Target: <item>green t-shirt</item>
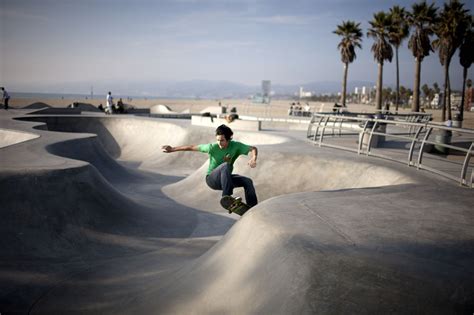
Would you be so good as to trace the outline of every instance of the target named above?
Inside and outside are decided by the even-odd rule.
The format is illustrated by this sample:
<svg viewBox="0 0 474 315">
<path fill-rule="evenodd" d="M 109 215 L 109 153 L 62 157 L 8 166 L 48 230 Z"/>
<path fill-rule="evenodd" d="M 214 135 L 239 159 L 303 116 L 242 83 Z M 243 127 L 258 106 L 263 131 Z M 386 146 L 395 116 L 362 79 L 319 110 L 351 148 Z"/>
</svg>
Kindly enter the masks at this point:
<svg viewBox="0 0 474 315">
<path fill-rule="evenodd" d="M 228 163 L 230 164 L 232 172 L 234 161 L 241 155 L 248 155 L 250 150 L 250 146 L 236 141 L 230 140 L 228 146 L 224 149 L 220 149 L 218 144 L 216 143 L 202 144 L 198 145 L 198 151 L 204 153 L 208 153 L 210 159 L 207 173 L 208 175 L 217 167 L 224 162 L 224 158 L 226 155 L 230 155 L 231 159 Z"/>
</svg>

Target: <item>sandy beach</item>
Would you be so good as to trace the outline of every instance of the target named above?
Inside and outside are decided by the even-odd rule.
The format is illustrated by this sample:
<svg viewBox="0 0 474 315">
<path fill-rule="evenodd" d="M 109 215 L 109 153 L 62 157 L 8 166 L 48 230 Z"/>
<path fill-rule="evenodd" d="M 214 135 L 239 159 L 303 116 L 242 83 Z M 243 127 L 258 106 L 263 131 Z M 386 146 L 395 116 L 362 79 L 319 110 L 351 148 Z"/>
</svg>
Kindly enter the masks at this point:
<svg viewBox="0 0 474 315">
<path fill-rule="evenodd" d="M 219 106 L 219 103 L 229 109 L 235 107 L 240 115 L 248 115 L 264 117 L 284 117 L 288 116 L 288 109 L 293 100 L 272 100 L 271 105 L 257 104 L 248 99 L 180 99 L 141 98 L 137 98 L 130 101 L 124 100 L 124 103 L 135 108 L 149 108 L 155 105 L 160 104 L 169 106 L 173 111 L 180 112 L 189 110 L 192 113 L 200 112 L 207 107 L 214 106 Z M 52 98 L 37 99 L 29 98 L 12 98 L 10 101 L 10 106 L 16 108 L 21 108 L 39 102 L 44 103 L 56 108 L 64 108 L 75 102 L 91 104 L 98 107 L 101 104 L 105 105 L 105 95 L 104 98 L 96 98 L 92 99 L 88 98 L 77 99 L 66 98 L 62 99 Z M 374 112 L 374 106 L 363 104 L 350 104 L 348 106 L 348 110 L 352 112 Z M 308 102 L 313 112 L 326 111 L 331 110 L 333 103 Z M 463 128 L 474 129 L 474 112 L 464 112 Z M 437 122 L 441 122 L 441 110 L 427 109 L 426 112 L 433 115 L 433 120 Z M 398 110 L 401 113 L 408 113 L 411 111 L 407 108 Z M 118 99 L 119 98 L 115 98 L 115 103 Z"/>
</svg>

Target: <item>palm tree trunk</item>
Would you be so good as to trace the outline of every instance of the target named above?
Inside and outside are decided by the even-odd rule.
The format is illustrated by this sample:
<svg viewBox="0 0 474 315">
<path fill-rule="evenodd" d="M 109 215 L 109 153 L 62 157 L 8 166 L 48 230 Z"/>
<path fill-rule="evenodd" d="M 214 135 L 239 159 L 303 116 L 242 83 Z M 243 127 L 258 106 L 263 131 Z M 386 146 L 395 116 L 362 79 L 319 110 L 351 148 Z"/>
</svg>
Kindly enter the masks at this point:
<svg viewBox="0 0 474 315">
<path fill-rule="evenodd" d="M 463 121 L 463 117 L 465 98 L 465 89 L 467 76 L 468 70 L 468 68 L 464 67 L 463 68 L 463 79 L 462 96 L 461 101 L 460 116 L 460 120 Z"/>
<path fill-rule="evenodd" d="M 421 69 L 421 62 L 418 57 L 417 59 L 416 57 L 415 76 L 413 94 L 413 98 L 412 109 L 411 107 L 412 112 L 419 112 L 419 99 L 420 89 Z"/>
<path fill-rule="evenodd" d="M 448 116 L 448 120 L 452 120 L 452 116 L 451 101 L 451 93 L 450 84 L 449 69 L 449 65 L 448 63 L 447 77 L 447 88 L 448 92 L 447 96 L 448 100 L 447 105 L 448 105 L 447 110 Z"/>
<path fill-rule="evenodd" d="M 383 62 L 379 62 L 378 67 L 378 78 L 377 82 L 376 99 L 376 109 L 380 111 L 382 108 L 382 98 L 383 78 Z"/>
<path fill-rule="evenodd" d="M 395 50 L 396 56 L 396 108 L 395 112 L 398 113 L 399 99 L 399 62 L 398 51 L 398 47 L 397 45 Z"/>
<path fill-rule="evenodd" d="M 442 122 L 446 121 L 446 113 L 448 104 L 447 104 L 449 100 L 449 107 L 450 105 L 450 97 L 448 95 L 448 85 L 449 75 L 447 63 L 446 63 L 444 68 L 445 72 L 445 80 L 443 98 L 442 116 L 441 118 Z"/>
<path fill-rule="evenodd" d="M 345 108 L 346 104 L 346 94 L 347 84 L 348 66 L 348 62 L 344 63 L 344 68 L 343 85 L 343 89 L 341 99 L 342 104 Z"/>
</svg>

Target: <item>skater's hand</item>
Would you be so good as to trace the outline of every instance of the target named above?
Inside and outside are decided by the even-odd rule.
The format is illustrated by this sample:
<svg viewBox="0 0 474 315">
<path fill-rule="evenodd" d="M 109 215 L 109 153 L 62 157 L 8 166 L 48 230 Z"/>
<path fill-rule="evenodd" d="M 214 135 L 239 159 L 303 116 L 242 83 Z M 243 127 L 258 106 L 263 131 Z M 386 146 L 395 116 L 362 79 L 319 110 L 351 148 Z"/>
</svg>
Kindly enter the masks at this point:
<svg viewBox="0 0 474 315">
<path fill-rule="evenodd" d="M 249 160 L 248 164 L 251 168 L 255 168 L 257 165 L 257 164 L 256 160 L 252 158 L 252 159 Z"/>
<path fill-rule="evenodd" d="M 162 145 L 162 151 L 165 153 L 169 153 L 173 152 L 172 147 L 168 145 L 164 145 L 163 147 Z"/>
</svg>

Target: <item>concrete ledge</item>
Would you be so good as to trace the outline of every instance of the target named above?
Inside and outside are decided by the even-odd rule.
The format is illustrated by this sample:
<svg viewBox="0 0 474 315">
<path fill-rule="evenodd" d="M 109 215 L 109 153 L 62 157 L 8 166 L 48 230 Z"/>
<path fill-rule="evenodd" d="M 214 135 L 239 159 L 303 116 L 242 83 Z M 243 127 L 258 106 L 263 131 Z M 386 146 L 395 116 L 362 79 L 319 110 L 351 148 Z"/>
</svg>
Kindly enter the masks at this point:
<svg viewBox="0 0 474 315">
<path fill-rule="evenodd" d="M 230 125 L 228 126 L 235 130 L 258 131 L 262 130 L 261 129 L 261 122 L 259 121 L 237 120 L 235 120 L 231 123 L 227 123 L 226 119 L 215 117 L 201 116 L 193 115 L 191 118 L 192 125 L 200 126 L 213 127 L 217 127 L 223 124 Z"/>
<path fill-rule="evenodd" d="M 150 115 L 142 114 L 144 115 L 140 114 L 138 115 L 146 116 L 154 118 L 166 118 L 183 119 L 191 119 L 191 117 L 192 115 L 188 113 L 178 113 L 174 114 L 170 113 L 171 114 L 162 113 L 158 113 L 156 114 L 148 114 Z"/>
<path fill-rule="evenodd" d="M 150 114 L 177 114 L 177 112 L 171 110 L 171 109 L 169 106 L 160 104 L 158 104 L 151 107 L 150 108 Z"/>
<path fill-rule="evenodd" d="M 215 106 L 210 106 L 200 111 L 200 113 L 204 113 L 219 114 L 224 114 L 225 112 L 225 107 Z"/>
<path fill-rule="evenodd" d="M 21 131 L 5 129 L 1 128 L 0 131 L 0 148 L 6 147 L 12 145 L 23 142 L 40 137 L 39 135 L 32 133 Z"/>
<path fill-rule="evenodd" d="M 82 111 L 80 108 L 43 108 L 29 113 L 27 114 L 42 115 L 80 115 Z"/>
</svg>

